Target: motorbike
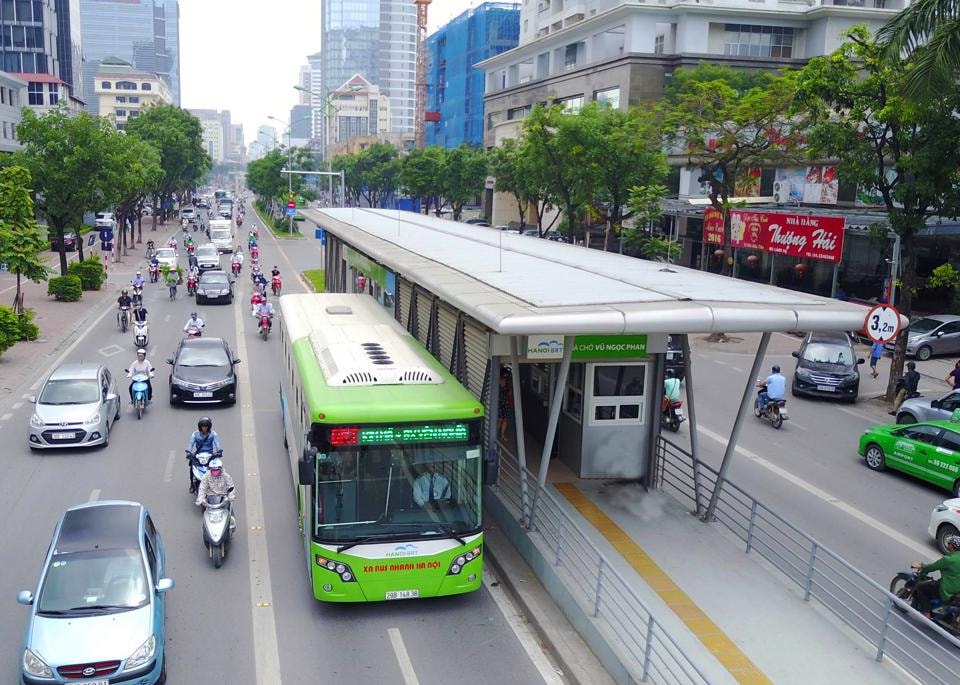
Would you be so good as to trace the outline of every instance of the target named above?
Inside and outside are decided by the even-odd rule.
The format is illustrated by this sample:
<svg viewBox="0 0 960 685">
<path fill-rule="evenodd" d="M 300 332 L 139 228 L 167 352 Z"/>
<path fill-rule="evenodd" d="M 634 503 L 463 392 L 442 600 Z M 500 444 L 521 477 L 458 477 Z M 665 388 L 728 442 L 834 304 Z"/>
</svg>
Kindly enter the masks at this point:
<svg viewBox="0 0 960 685">
<path fill-rule="evenodd" d="M 258 327 L 258 331 L 262 339 L 265 341 L 268 339 L 270 333 L 271 327 L 271 319 L 269 315 L 263 314 L 265 315 L 260 315 L 260 319 Z"/>
<path fill-rule="evenodd" d="M 259 248 L 254 244 L 250 249 L 251 260 L 255 261 L 253 262 L 259 261 Z"/>
<path fill-rule="evenodd" d="M 152 258 L 155 254 L 156 250 L 155 243 L 152 239 L 147 242 L 145 257 L 148 260 Z"/>
<path fill-rule="evenodd" d="M 187 279 L 187 283 L 186 283 L 188 295 L 192 296 L 196 294 L 197 281 L 196 277 L 191 274 Z"/>
<path fill-rule="evenodd" d="M 149 342 L 149 323 L 145 321 L 143 323 L 134 321 L 133 325 L 134 341 L 134 347 L 139 349 L 148 347 Z"/>
<path fill-rule="evenodd" d="M 207 464 L 212 458 L 222 456 L 222 453 L 199 452 L 194 453 L 186 449 L 186 458 L 190 469 L 191 487 L 190 492 L 194 494 L 198 492 L 199 485 L 207 469 Z"/>
<path fill-rule="evenodd" d="M 160 271 L 158 266 L 151 264 L 148 268 L 150 282 L 154 283 L 158 282 L 159 276 Z"/>
<path fill-rule="evenodd" d="M 682 402 L 677 400 L 668 401 L 661 414 L 661 425 L 673 432 L 678 432 L 680 425 L 685 419 L 682 407 Z"/>
<path fill-rule="evenodd" d="M 280 276 L 273 276 L 271 284 L 272 292 L 274 296 L 278 296 L 281 292 L 282 284 Z"/>
<path fill-rule="evenodd" d="M 789 419 L 786 403 L 786 399 L 768 399 L 762 412 L 759 407 L 759 398 L 755 398 L 754 413 L 756 417 L 769 421 L 776 429 L 780 429 L 784 421 Z M 759 391 L 762 392 L 767 388 L 762 383 L 759 387 Z"/>
<path fill-rule="evenodd" d="M 242 226 L 243 221 L 242 219 L 242 215 L 240 216 L 238 216 L 236 222 L 238 227 Z"/>
<path fill-rule="evenodd" d="M 142 293 L 143 289 L 142 286 L 134 285 L 132 288 L 132 300 L 134 307 L 138 308 L 142 306 L 143 300 Z"/>
<path fill-rule="evenodd" d="M 237 261 L 233 261 L 231 267 L 231 269 L 234 276 L 239 276 L 241 269 L 241 263 Z"/>
<path fill-rule="evenodd" d="M 960 595 L 955 595 L 950 601 L 945 603 L 938 597 L 934 598 L 931 603 L 931 616 L 930 620 L 955 637 L 960 637 Z M 915 593 L 916 588 L 919 582 L 924 580 L 916 570 L 905 572 L 898 572 L 891 582 L 889 588 L 890 592 L 914 609 L 919 611 L 919 603 Z M 899 611 L 906 612 L 901 606 L 895 605 Z"/>
<path fill-rule="evenodd" d="M 186 247 L 188 255 L 193 255 L 195 251 L 196 247 L 196 245 L 195 244 L 191 242 L 186 245 Z"/>
<path fill-rule="evenodd" d="M 187 328 L 186 332 L 188 338 L 197 338 L 202 336 L 202 329 L 198 326 L 192 325 Z"/>
<path fill-rule="evenodd" d="M 133 403 L 139 421 L 147 405 L 148 400 L 147 396 L 148 392 L 148 384 L 147 386 L 148 375 L 141 372 L 132 375 L 132 387 Z"/>
<path fill-rule="evenodd" d="M 120 328 L 122 333 L 126 333 L 129 325 L 129 307 L 120 307 L 118 314 L 118 325 Z"/>
<path fill-rule="evenodd" d="M 236 525 L 232 515 L 232 504 L 229 496 L 212 494 L 207 496 L 204 505 L 202 527 L 204 543 L 215 568 L 220 568 L 226 556 L 229 542 L 235 533 Z M 230 488 L 231 495 L 234 488 Z"/>
</svg>

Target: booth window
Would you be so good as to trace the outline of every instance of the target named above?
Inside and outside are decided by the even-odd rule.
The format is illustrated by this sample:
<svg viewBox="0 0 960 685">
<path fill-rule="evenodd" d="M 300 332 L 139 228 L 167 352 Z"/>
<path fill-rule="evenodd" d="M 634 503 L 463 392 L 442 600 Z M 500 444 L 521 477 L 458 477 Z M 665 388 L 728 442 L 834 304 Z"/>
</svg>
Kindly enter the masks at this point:
<svg viewBox="0 0 960 685">
<path fill-rule="evenodd" d="M 583 392 L 585 365 L 581 363 L 572 363 L 569 370 L 563 408 L 565 414 L 578 423 L 581 423 L 583 399 Z"/>
<path fill-rule="evenodd" d="M 591 400 L 590 423 L 603 425 L 624 424 L 642 424 L 646 368 L 646 363 L 616 365 L 612 364 L 592 364 L 593 380 Z"/>
<path fill-rule="evenodd" d="M 530 364 L 530 388 L 538 397 L 545 401 L 549 401 L 550 372 L 549 365 L 544 363 Z"/>
</svg>

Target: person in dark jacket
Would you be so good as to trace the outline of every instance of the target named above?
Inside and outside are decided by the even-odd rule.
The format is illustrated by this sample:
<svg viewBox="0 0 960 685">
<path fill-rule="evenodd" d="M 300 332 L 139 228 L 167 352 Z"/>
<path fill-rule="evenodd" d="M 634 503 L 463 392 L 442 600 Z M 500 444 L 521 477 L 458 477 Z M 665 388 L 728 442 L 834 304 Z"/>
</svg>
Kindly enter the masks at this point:
<svg viewBox="0 0 960 685">
<path fill-rule="evenodd" d="M 916 396 L 918 386 L 920 379 L 920 374 L 916 370 L 916 366 L 915 362 L 911 361 L 907 363 L 907 371 L 898 382 L 896 395 L 893 409 L 889 414 L 895 416 L 901 405 L 907 398 Z"/>
</svg>

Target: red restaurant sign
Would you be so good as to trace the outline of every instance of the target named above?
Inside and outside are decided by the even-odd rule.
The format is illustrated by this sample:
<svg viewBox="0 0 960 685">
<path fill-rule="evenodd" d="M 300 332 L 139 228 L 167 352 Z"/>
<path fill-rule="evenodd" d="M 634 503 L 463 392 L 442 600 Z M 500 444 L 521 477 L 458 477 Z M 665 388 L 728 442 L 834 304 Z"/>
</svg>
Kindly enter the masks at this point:
<svg viewBox="0 0 960 685">
<path fill-rule="evenodd" d="M 842 259 L 845 219 L 841 217 L 759 212 L 741 210 L 731 210 L 731 245 L 737 248 L 752 249 L 799 258 L 809 258 L 838 263 Z"/>
<path fill-rule="evenodd" d="M 703 228 L 703 242 L 723 245 L 724 239 L 724 224 L 723 213 L 719 210 L 712 207 L 704 209 Z"/>
</svg>

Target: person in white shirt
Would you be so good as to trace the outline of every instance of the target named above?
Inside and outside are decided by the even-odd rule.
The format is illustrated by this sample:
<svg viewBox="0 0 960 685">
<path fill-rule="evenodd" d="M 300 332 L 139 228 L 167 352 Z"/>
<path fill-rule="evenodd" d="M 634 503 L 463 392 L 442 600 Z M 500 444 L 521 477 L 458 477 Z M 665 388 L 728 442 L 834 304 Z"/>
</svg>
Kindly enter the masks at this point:
<svg viewBox="0 0 960 685">
<path fill-rule="evenodd" d="M 146 350 L 142 349 L 137 349 L 137 360 L 131 364 L 127 370 L 127 377 L 131 379 L 134 374 L 146 374 L 147 378 L 145 381 L 147 385 L 147 401 L 152 401 L 152 384 L 151 380 L 155 373 L 155 369 L 151 362 L 146 359 Z M 131 402 L 133 404 L 133 382 L 131 382 L 129 390 Z"/>
<path fill-rule="evenodd" d="M 413 494 L 415 503 L 420 507 L 434 504 L 439 500 L 449 500 L 451 496 L 449 480 L 441 474 L 437 473 L 435 464 L 429 463 L 425 471 L 414 481 Z"/>
<path fill-rule="evenodd" d="M 205 325 L 202 319 L 198 317 L 197 312 L 192 312 L 191 316 L 186 323 L 183 328 L 183 332 L 189 332 L 189 330 L 195 328 L 199 330 L 204 328 Z"/>
</svg>

